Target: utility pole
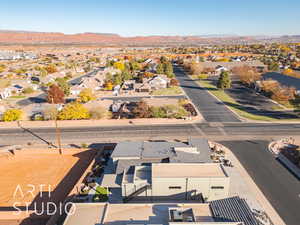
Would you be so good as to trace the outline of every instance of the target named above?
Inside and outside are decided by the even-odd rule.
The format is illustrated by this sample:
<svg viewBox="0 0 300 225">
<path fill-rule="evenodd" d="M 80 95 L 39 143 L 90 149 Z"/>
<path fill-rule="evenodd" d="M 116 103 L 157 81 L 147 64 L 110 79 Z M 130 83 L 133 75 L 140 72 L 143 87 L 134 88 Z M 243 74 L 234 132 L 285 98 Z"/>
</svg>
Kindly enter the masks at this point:
<svg viewBox="0 0 300 225">
<path fill-rule="evenodd" d="M 61 138 L 60 129 L 58 128 L 57 117 L 58 116 L 55 116 L 55 120 L 56 134 L 57 142 L 59 150 L 59 153 L 62 154 L 61 143 Z M 54 104 L 54 100 L 52 96 L 51 100 L 52 98 L 52 104 Z"/>
</svg>

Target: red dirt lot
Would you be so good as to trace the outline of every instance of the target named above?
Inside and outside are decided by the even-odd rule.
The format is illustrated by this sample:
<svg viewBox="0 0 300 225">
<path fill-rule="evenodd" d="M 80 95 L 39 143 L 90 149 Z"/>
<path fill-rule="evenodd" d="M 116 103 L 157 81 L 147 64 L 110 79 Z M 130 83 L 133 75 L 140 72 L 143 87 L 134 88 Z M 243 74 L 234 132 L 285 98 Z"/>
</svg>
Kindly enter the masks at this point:
<svg viewBox="0 0 300 225">
<path fill-rule="evenodd" d="M 4 224 L 8 225 L 13 224 L 45 224 L 37 221 L 29 223 L 24 220 L 19 223 L 12 214 L 14 204 L 23 211 L 26 210 L 26 205 L 29 205 L 29 210 L 42 210 L 43 204 L 45 208 L 48 202 L 52 202 L 59 206 L 60 202 L 63 202 L 73 188 L 76 183 L 91 162 L 95 155 L 95 151 L 91 150 L 64 150 L 62 155 L 55 150 L 45 150 L 24 150 L 16 151 L 15 155 L 6 153 L 0 155 L 0 225 Z M 14 219 L 7 223 L 10 218 Z M 30 215 L 25 215 L 23 219 Z M 46 220 L 41 218 L 41 221 Z"/>
</svg>

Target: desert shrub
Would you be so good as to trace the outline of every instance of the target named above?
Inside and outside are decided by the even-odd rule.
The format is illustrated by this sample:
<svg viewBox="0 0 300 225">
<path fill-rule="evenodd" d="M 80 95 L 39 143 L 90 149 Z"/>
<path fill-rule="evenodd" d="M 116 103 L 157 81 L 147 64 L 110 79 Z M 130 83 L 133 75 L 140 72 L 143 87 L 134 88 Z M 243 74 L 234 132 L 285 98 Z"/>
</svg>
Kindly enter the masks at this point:
<svg viewBox="0 0 300 225">
<path fill-rule="evenodd" d="M 190 113 L 190 115 L 195 116 L 197 116 L 197 112 L 194 107 L 191 103 L 186 103 L 188 104 L 184 104 L 183 107 L 186 111 Z"/>
<path fill-rule="evenodd" d="M 138 102 L 136 106 L 133 108 L 132 112 L 134 116 L 134 117 L 139 118 L 147 118 L 151 117 L 151 111 L 149 106 L 146 102 L 142 101 Z"/>
<path fill-rule="evenodd" d="M 2 118 L 3 121 L 6 122 L 16 121 L 22 119 L 23 113 L 23 111 L 19 109 L 10 109 L 6 111 L 5 111 Z"/>
<path fill-rule="evenodd" d="M 179 86 L 179 84 L 178 80 L 173 78 L 173 79 L 170 80 L 170 86 Z"/>
<path fill-rule="evenodd" d="M 89 146 L 85 143 L 81 143 L 81 148 L 87 148 Z"/>
<path fill-rule="evenodd" d="M 108 117 L 109 116 L 108 111 L 104 108 L 100 106 L 93 108 L 89 111 L 91 119 L 103 119 Z"/>
<path fill-rule="evenodd" d="M 203 74 L 203 73 L 199 75 L 198 74 L 198 79 L 207 79 L 208 78 L 208 74 Z"/>
<path fill-rule="evenodd" d="M 39 114 L 35 114 L 37 115 L 32 116 L 31 120 L 36 121 L 43 121 L 44 119 L 43 115 Z"/>
<path fill-rule="evenodd" d="M 52 105 L 53 106 L 50 106 L 46 107 L 43 111 L 43 116 L 44 120 L 54 120 L 56 119 L 58 115 L 58 111 L 56 107 Z"/>
<path fill-rule="evenodd" d="M 34 93 L 34 92 L 33 88 L 29 87 L 25 88 L 24 88 L 22 92 L 24 93 L 22 94 L 30 94 Z"/>
<path fill-rule="evenodd" d="M 189 103 L 189 100 L 185 98 L 182 98 L 178 100 L 178 104 L 181 106 L 185 105 Z"/>
<path fill-rule="evenodd" d="M 156 107 L 152 106 L 150 110 L 151 110 L 151 117 L 156 118 L 166 118 L 167 116 L 166 112 L 164 108 L 165 107 Z"/>
<path fill-rule="evenodd" d="M 166 113 L 167 118 L 172 118 L 181 119 L 186 117 L 190 115 L 189 114 L 182 106 L 176 105 L 167 105 L 163 107 L 166 112 Z"/>
</svg>

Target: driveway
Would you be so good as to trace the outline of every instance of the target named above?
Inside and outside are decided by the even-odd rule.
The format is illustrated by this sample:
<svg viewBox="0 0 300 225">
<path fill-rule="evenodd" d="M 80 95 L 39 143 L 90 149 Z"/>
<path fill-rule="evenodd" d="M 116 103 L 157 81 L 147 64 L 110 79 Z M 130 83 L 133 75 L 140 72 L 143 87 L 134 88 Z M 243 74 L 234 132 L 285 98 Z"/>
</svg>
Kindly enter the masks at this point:
<svg viewBox="0 0 300 225">
<path fill-rule="evenodd" d="M 221 102 L 219 101 L 210 94 L 208 92 L 205 88 L 200 87 L 197 83 L 188 77 L 185 73 L 180 67 L 174 66 L 174 72 L 180 84 L 180 85 L 191 100 L 198 109 L 204 118 L 208 122 L 241 122 L 237 116 L 231 111 Z"/>
<path fill-rule="evenodd" d="M 223 141 L 222 144 L 230 148 L 235 155 L 242 164 L 254 181 L 287 225 L 299 225 L 300 217 L 299 209 L 300 209 L 300 181 L 288 171 L 283 165 L 279 163 L 267 149 L 268 141 Z"/>
</svg>

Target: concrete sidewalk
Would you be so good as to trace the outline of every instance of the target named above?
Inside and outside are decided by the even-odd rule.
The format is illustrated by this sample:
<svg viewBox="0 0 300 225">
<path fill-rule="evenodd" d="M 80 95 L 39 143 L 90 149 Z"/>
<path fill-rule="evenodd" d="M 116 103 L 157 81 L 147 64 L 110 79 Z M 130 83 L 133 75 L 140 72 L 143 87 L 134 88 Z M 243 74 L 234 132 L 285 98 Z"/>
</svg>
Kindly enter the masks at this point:
<svg viewBox="0 0 300 225">
<path fill-rule="evenodd" d="M 156 118 L 138 119 L 113 119 L 91 120 L 61 120 L 57 121 L 59 127 L 90 127 L 101 126 L 105 127 L 110 126 L 122 126 L 145 125 L 152 125 L 185 124 L 189 124 L 201 122 L 203 121 L 203 118 L 199 115 L 194 117 L 190 120 L 178 119 Z M 21 124 L 21 126 L 27 128 L 51 128 L 55 127 L 55 121 L 19 121 L 19 124 L 16 120 L 15 122 L 0 122 L 0 128 L 6 129 L 11 128 L 19 128 Z"/>
</svg>

